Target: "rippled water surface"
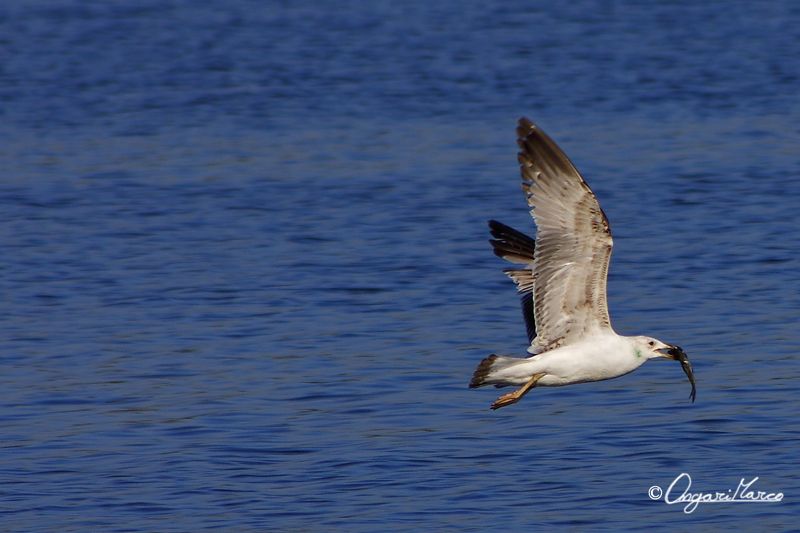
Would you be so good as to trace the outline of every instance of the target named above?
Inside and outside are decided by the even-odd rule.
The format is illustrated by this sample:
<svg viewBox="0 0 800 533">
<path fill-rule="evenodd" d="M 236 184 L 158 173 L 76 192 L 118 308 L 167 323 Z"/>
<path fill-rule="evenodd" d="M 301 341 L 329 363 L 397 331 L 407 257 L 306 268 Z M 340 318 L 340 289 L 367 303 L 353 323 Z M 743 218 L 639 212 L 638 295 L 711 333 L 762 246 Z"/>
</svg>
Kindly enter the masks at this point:
<svg viewBox="0 0 800 533">
<path fill-rule="evenodd" d="M 800 509 L 798 317 L 800 310 L 800 9 L 794 2 L 573 2 L 563 8 L 542 2 L 177 2 L 33 1 L 0 7 L 0 344 L 0 517 L 5 531 L 516 531 L 793 530 Z M 538 123 L 562 146 L 593 188 L 610 220 L 616 243 L 609 280 L 609 304 L 615 329 L 622 334 L 648 334 L 683 347 L 693 361 L 698 384 L 697 403 L 688 402 L 689 385 L 676 362 L 652 362 L 619 380 L 532 392 L 520 403 L 494 413 L 488 409 L 498 392 L 466 388 L 476 364 L 490 352 L 523 356 L 526 341 L 513 284 L 500 272 L 507 265 L 490 253 L 486 221 L 491 217 L 533 234 L 519 183 L 513 127 L 523 114 Z M 647 496 L 652 485 L 664 490 L 684 471 L 692 477 L 692 492 L 725 493 L 758 476 L 752 489 L 785 494 L 781 503 L 705 503 L 690 514 Z"/>
</svg>

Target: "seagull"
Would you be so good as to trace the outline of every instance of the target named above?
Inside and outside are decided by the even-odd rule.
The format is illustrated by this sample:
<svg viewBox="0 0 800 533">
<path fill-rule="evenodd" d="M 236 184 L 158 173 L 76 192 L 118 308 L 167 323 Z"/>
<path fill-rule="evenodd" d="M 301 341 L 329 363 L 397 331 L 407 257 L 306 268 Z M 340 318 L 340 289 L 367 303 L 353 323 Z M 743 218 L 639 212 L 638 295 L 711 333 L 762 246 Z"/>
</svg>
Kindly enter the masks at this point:
<svg viewBox="0 0 800 533">
<path fill-rule="evenodd" d="M 608 312 L 606 288 L 608 267 L 613 244 L 609 223 L 594 194 L 566 155 L 538 126 L 523 116 L 517 128 L 522 187 L 537 228 L 536 240 L 497 221 L 489 221 L 493 253 L 523 268 L 503 271 L 515 282 L 522 301 L 522 309 L 530 344 L 527 358 L 506 357 L 493 354 L 481 361 L 471 380 L 470 389 L 492 384 L 496 387 L 516 386 L 520 388 L 497 399 L 490 407 L 494 410 L 516 403 L 533 388 L 539 386 L 551 387 L 612 379 L 628 374 L 650 359 L 665 358 L 679 361 L 692 386 L 690 397 L 694 403 L 696 391 L 691 364 L 682 349 L 647 336 L 620 336 L 612 329 Z"/>
</svg>

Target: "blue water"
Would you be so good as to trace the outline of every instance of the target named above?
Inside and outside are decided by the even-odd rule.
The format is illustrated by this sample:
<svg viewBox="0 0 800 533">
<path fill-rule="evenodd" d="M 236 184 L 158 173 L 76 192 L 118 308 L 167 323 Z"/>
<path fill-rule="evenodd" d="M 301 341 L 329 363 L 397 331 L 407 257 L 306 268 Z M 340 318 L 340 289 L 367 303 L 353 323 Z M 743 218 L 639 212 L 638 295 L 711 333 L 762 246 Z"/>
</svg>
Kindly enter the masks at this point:
<svg viewBox="0 0 800 533">
<path fill-rule="evenodd" d="M 0 6 L 0 528 L 4 531 L 172 531 L 391 532 L 579 530 L 614 531 L 697 530 L 796 531 L 800 505 L 798 320 L 800 315 L 800 9 L 795 2 L 460 2 L 38 1 Z M 698 402 L 688 402 L 690 387 L 677 362 L 656 361 L 619 380 L 555 389 L 535 389 L 521 403 L 492 413 L 496 390 L 466 388 L 476 364 L 489 353 L 523 356 L 527 341 L 513 285 L 500 271 L 508 265 L 490 253 L 486 221 L 491 217 L 533 234 L 519 182 L 514 127 L 523 114 L 538 123 L 561 145 L 592 186 L 610 220 L 615 242 L 608 284 L 612 322 L 620 334 L 648 334 L 683 347 L 694 363 Z M 758 476 L 752 489 L 785 494 L 781 503 L 705 503 L 692 512 L 647 497 L 650 486 L 667 486 L 684 471 L 692 477 L 692 492 L 726 492 Z"/>
</svg>

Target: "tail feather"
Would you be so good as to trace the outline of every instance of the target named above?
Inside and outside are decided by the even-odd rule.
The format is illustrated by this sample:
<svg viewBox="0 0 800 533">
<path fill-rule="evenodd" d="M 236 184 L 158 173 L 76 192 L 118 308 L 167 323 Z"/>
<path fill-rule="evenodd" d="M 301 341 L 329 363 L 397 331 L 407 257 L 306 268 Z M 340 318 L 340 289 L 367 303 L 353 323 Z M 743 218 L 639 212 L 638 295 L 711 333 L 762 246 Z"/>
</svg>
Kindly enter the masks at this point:
<svg viewBox="0 0 800 533">
<path fill-rule="evenodd" d="M 475 372 L 469 385 L 469 388 L 477 388 L 486 385 L 486 381 L 491 371 L 492 364 L 500 357 L 498 355 L 492 354 L 480 362 Z"/>
<path fill-rule="evenodd" d="M 496 376 L 497 373 L 509 367 L 530 361 L 530 359 L 505 357 L 492 354 L 481 361 L 473 375 L 469 388 L 476 388 L 488 385 L 494 385 L 498 387 L 508 386 L 514 384 Z"/>
</svg>

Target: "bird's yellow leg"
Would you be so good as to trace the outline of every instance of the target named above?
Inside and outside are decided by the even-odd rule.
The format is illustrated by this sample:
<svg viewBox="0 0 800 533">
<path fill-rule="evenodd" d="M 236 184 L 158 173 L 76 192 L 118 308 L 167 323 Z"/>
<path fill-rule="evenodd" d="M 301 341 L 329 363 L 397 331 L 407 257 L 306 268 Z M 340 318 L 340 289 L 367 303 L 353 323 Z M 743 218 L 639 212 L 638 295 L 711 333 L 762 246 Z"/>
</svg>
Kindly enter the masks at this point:
<svg viewBox="0 0 800 533">
<path fill-rule="evenodd" d="M 540 374 L 536 374 L 521 388 L 511 393 L 506 394 L 497 399 L 491 406 L 492 411 L 502 407 L 516 403 L 531 389 L 535 387 L 536 383 L 546 374 L 541 372 Z"/>
</svg>

